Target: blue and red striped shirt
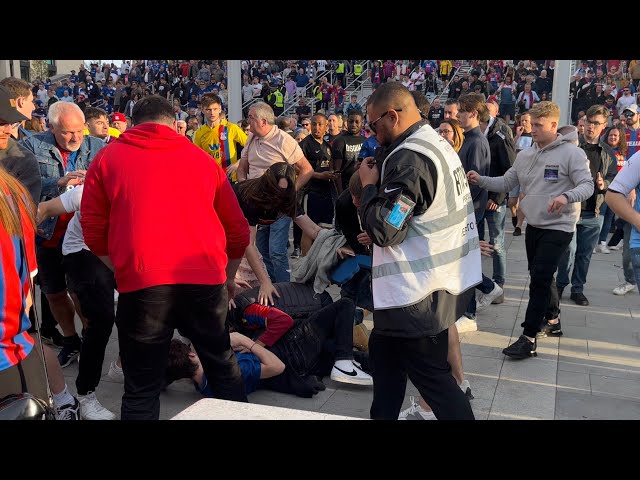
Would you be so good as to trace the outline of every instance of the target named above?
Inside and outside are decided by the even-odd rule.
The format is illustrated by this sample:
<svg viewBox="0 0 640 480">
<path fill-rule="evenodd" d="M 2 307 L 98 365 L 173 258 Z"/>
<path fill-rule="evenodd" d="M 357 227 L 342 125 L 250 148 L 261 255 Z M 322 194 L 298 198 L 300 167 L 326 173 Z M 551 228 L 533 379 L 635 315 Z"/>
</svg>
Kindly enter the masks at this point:
<svg viewBox="0 0 640 480">
<path fill-rule="evenodd" d="M 33 276 L 37 271 L 34 239 L 35 232 L 25 212 L 21 208 L 21 219 L 25 240 L 26 257 L 19 236 L 10 236 L 6 230 L 0 226 L 0 264 L 2 271 L 0 277 L 0 371 L 10 368 L 25 359 L 32 349 L 35 341 L 27 332 L 31 325 L 26 308 L 26 299 L 29 294 L 30 287 L 29 276 Z"/>
</svg>

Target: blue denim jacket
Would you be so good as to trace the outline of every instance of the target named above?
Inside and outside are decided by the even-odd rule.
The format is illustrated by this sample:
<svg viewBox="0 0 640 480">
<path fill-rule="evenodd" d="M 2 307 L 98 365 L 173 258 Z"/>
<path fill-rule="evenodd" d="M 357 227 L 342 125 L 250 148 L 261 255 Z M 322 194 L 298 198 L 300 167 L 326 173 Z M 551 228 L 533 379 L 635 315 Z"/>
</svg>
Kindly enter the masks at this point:
<svg viewBox="0 0 640 480">
<path fill-rule="evenodd" d="M 57 185 L 57 180 L 65 175 L 62 157 L 56 145 L 55 137 L 51 131 L 36 134 L 22 140 L 22 145 L 34 154 L 38 162 L 42 181 L 42 189 L 40 201 L 45 201 L 59 196 L 63 192 Z M 85 136 L 75 159 L 75 169 L 88 169 L 91 162 L 101 148 L 106 145 L 103 141 L 95 137 Z M 51 239 L 58 217 L 52 217 L 43 222 L 39 227 L 45 232 L 40 236 L 46 239 Z"/>
</svg>

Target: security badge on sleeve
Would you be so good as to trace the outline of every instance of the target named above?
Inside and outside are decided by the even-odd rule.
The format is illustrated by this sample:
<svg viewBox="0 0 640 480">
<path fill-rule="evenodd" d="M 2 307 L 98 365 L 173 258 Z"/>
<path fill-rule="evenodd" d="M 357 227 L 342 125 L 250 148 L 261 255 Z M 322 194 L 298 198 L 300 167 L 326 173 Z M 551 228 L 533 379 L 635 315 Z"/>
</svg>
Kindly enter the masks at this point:
<svg viewBox="0 0 640 480">
<path fill-rule="evenodd" d="M 384 220 L 386 223 L 398 230 L 402 229 L 405 222 L 410 215 L 416 203 L 414 202 L 404 195 L 400 195 L 387 215 Z"/>
</svg>

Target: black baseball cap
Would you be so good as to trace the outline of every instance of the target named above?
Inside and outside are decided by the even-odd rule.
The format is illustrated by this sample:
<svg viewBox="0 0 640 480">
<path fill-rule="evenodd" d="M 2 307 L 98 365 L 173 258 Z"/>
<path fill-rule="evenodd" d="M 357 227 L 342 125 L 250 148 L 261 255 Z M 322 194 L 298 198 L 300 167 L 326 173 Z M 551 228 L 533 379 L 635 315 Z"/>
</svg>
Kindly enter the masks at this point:
<svg viewBox="0 0 640 480">
<path fill-rule="evenodd" d="M 7 123 L 14 123 L 30 119 L 22 114 L 16 109 L 16 101 L 11 91 L 4 86 L 0 85 L 0 121 L 3 121 Z"/>
</svg>

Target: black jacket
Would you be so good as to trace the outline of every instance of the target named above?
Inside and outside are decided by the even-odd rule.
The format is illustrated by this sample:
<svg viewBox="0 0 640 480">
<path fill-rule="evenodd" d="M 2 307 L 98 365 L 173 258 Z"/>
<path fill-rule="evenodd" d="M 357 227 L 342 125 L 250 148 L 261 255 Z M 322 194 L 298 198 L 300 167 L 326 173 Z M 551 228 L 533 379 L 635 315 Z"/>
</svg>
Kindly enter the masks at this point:
<svg viewBox="0 0 640 480">
<path fill-rule="evenodd" d="M 515 143 L 507 125 L 497 117 L 487 133 L 491 156 L 490 173 L 489 177 L 496 177 L 503 176 L 508 169 L 512 166 L 516 156 L 516 152 Z M 499 205 L 505 200 L 506 193 L 488 192 L 488 198 L 492 200 Z"/>
<path fill-rule="evenodd" d="M 416 203 L 412 214 L 419 215 L 425 212 L 432 203 L 436 191 L 437 171 L 434 163 L 425 155 L 406 149 L 401 149 L 386 160 L 384 181 L 377 186 L 369 185 L 364 188 L 361 197 L 360 214 L 364 228 L 375 245 L 382 247 L 399 245 L 404 241 L 408 232 L 408 217 L 399 231 L 384 221 L 400 193 Z M 437 291 L 412 306 L 382 310 L 374 310 L 374 327 L 379 334 L 393 337 L 416 338 L 436 335 L 451 326 L 464 312 L 475 290 L 471 288 L 458 297 L 443 290 Z M 393 143 L 383 151 L 388 154 L 426 122 L 422 120 L 408 129 Z"/>
<path fill-rule="evenodd" d="M 593 197 L 595 197 L 595 214 L 599 214 L 601 205 L 604 201 L 604 195 L 610 184 L 617 174 L 617 159 L 614 151 L 606 142 L 603 138 L 598 144 L 601 148 L 600 155 L 600 166 L 597 172 L 591 171 L 592 176 L 594 180 L 594 191 L 593 196 L 582 203 L 582 212 L 587 211 L 593 211 Z M 603 190 L 598 190 L 596 180 L 598 172 L 602 174 L 605 185 Z M 584 149 L 586 143 L 583 136 L 579 136 L 579 146 Z"/>
</svg>

